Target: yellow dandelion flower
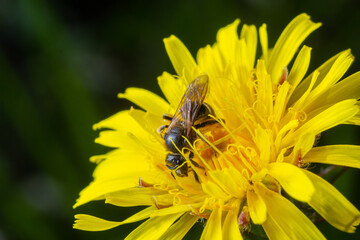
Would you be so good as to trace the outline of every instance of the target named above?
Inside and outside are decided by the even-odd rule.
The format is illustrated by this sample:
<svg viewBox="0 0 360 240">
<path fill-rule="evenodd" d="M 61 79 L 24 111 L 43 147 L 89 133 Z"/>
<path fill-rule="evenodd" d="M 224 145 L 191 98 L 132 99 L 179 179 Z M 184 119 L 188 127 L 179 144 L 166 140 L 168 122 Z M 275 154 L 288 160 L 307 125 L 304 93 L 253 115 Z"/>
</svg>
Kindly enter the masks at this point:
<svg viewBox="0 0 360 240">
<path fill-rule="evenodd" d="M 352 233 L 360 222 L 360 212 L 337 190 L 329 183 L 307 169 L 310 164 L 318 163 L 360 168 L 360 147 L 351 145 L 314 146 L 317 136 L 322 132 L 340 124 L 360 125 L 359 103 L 360 93 L 360 71 L 340 81 L 354 59 L 349 49 L 337 54 L 306 77 L 310 60 L 311 47 L 303 46 L 298 50 L 305 38 L 322 24 L 312 22 L 307 14 L 301 14 L 289 23 L 272 49 L 268 48 L 266 24 L 262 25 L 258 30 L 262 54 L 256 61 L 257 41 L 258 35 L 255 26 L 244 25 L 239 36 L 237 32 L 239 20 L 219 30 L 216 43 L 200 49 L 195 60 L 181 41 L 174 36 L 164 39 L 166 50 L 176 71 L 177 77 L 165 72 L 157 79 L 167 101 L 145 89 L 129 88 L 118 97 L 128 99 L 141 108 L 122 111 L 95 125 L 93 129 L 103 129 L 95 142 L 115 149 L 106 154 L 92 157 L 91 161 L 97 163 L 92 183 L 82 191 L 74 207 L 96 200 L 123 207 L 134 206 L 148 206 L 143 210 L 120 222 L 109 221 L 85 214 L 76 215 L 74 228 L 91 231 L 107 230 L 123 224 L 146 220 L 128 235 L 126 239 L 182 239 L 197 221 L 204 220 L 205 224 L 201 239 L 241 239 L 253 228 L 261 225 L 269 239 L 321 239 L 325 238 L 310 219 L 296 206 L 296 202 L 307 204 L 329 223 L 339 230 Z M 288 65 L 295 56 L 291 69 Z"/>
</svg>

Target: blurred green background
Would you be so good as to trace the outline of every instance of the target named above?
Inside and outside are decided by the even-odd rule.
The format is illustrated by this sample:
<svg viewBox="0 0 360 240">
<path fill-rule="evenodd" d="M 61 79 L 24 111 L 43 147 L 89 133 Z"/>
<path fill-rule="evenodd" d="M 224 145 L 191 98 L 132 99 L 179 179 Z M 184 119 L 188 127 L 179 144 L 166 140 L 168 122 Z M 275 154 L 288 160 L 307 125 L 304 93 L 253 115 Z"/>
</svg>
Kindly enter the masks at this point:
<svg viewBox="0 0 360 240">
<path fill-rule="evenodd" d="M 290 20 L 301 12 L 310 14 L 313 20 L 324 24 L 304 43 L 312 47 L 312 70 L 330 57 L 347 48 L 351 48 L 354 55 L 360 58 L 360 6 L 357 0 L 321 1 L 250 0 L 240 1 L 138 1 L 86 1 L 56 0 L 52 1 L 38 0 L 0 0 L 0 123 L 2 127 L 0 150 L 0 187 L 1 192 L 0 217 L 0 239 L 122 239 L 139 224 L 131 224 L 103 232 L 85 232 L 72 229 L 73 215 L 77 213 L 88 213 L 111 220 L 123 220 L 138 208 L 124 209 L 107 205 L 102 202 L 93 202 L 74 210 L 72 206 L 79 193 L 92 179 L 91 175 L 95 166 L 88 161 L 90 156 L 103 153 L 109 150 L 94 143 L 94 139 L 97 135 L 91 128 L 93 124 L 119 111 L 130 107 L 131 103 L 116 98 L 117 93 L 131 86 L 147 88 L 161 95 L 156 78 L 164 71 L 174 72 L 161 40 L 171 34 L 178 36 L 195 56 L 197 49 L 215 41 L 216 31 L 239 17 L 243 23 L 254 24 L 258 27 L 264 22 L 268 24 L 269 46 L 273 46 L 278 36 Z M 336 186 L 354 205 L 360 208 L 359 184 L 360 170 L 350 169 L 337 181 Z M 346 143 L 359 144 L 359 127 L 340 126 L 323 134 L 320 144 Z M 360 239 L 360 229 L 356 235 L 344 234 L 324 223 L 319 226 L 328 239 Z M 197 239 L 203 226 L 199 223 L 186 238 Z M 360 70 L 360 60 L 356 59 L 348 74 Z"/>
</svg>

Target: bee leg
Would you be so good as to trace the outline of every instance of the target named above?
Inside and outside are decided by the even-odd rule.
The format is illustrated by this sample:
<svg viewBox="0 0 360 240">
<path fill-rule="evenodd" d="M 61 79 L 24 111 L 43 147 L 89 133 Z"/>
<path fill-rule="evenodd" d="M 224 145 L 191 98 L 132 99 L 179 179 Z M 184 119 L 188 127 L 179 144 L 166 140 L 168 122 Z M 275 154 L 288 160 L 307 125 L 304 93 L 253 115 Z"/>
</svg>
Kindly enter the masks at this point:
<svg viewBox="0 0 360 240">
<path fill-rule="evenodd" d="M 209 119 L 211 120 L 205 121 L 204 122 L 197 124 L 193 126 L 198 129 L 198 128 L 202 128 L 206 126 L 215 124 L 219 124 L 219 121 L 218 121 L 214 119 Z M 224 123 L 225 123 L 225 120 L 223 119 L 220 120 Z"/>
<path fill-rule="evenodd" d="M 194 155 L 194 153 L 192 152 L 190 152 L 189 157 L 189 159 L 194 166 L 199 168 L 203 169 L 205 169 L 198 164 L 198 163 L 193 160 L 192 159 Z M 193 175 L 194 173 L 194 177 L 196 181 L 196 182 L 200 183 L 199 178 L 197 174 L 194 170 L 195 169 L 192 169 Z"/>
<path fill-rule="evenodd" d="M 172 116 L 168 114 L 163 114 L 163 119 L 166 120 L 171 121 L 173 117 L 174 116 Z"/>
<path fill-rule="evenodd" d="M 192 152 L 190 152 L 189 157 L 189 159 L 194 166 L 198 168 L 205 169 L 203 167 L 198 164 L 198 163 L 193 160 L 192 159 L 194 155 L 194 153 Z"/>
<path fill-rule="evenodd" d="M 206 127 L 204 126 L 212 125 L 218 123 L 218 121 L 214 119 L 212 119 L 207 121 L 194 125 L 194 126 L 196 129 Z"/>
<path fill-rule="evenodd" d="M 194 171 L 193 170 L 195 181 L 196 179 L 196 182 L 200 183 L 199 178 L 196 172 Z"/>
<path fill-rule="evenodd" d="M 157 131 L 160 135 L 164 130 L 164 129 L 169 127 L 169 125 L 162 125 L 164 126 L 160 126 L 157 130 Z"/>
<path fill-rule="evenodd" d="M 176 180 L 175 176 L 174 176 L 173 172 L 171 172 L 171 176 Z"/>
</svg>

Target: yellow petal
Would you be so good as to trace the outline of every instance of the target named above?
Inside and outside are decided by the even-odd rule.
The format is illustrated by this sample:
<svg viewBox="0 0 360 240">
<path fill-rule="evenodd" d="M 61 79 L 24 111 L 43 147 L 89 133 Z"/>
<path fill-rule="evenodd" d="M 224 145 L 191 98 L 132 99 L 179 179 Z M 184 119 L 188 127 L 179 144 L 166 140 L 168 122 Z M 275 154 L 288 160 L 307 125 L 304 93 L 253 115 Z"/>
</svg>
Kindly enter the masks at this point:
<svg viewBox="0 0 360 240">
<path fill-rule="evenodd" d="M 255 62 L 257 43 L 257 34 L 256 27 L 253 25 L 249 26 L 245 24 L 244 24 L 241 31 L 240 38 L 244 38 L 247 46 L 248 55 L 249 59 L 248 59 L 250 68 L 253 68 Z"/>
<path fill-rule="evenodd" d="M 231 175 L 229 170 L 223 169 L 225 170 L 219 170 L 209 171 L 209 173 L 208 173 L 215 182 L 224 189 L 227 193 L 239 198 L 244 196 L 244 192 L 243 191 L 239 191 L 239 187 L 234 180 L 233 176 Z"/>
<path fill-rule="evenodd" d="M 232 180 L 237 184 L 238 188 L 238 192 L 239 198 L 240 198 L 245 195 L 245 191 L 248 189 L 248 185 L 249 183 L 246 177 L 236 169 L 234 168 L 226 168 L 222 170 L 228 175 L 231 176 Z M 244 191 L 243 193 L 239 193 L 240 191 Z"/>
<path fill-rule="evenodd" d="M 347 124 L 360 126 L 360 105 L 359 107 L 358 105 L 359 109 L 358 113 L 348 120 L 343 123 L 346 124 Z"/>
<path fill-rule="evenodd" d="M 255 186 L 256 192 L 261 196 L 265 203 L 267 208 L 268 217 L 263 226 L 266 232 L 270 239 L 325 239 L 325 238 L 312 222 L 296 207 L 288 200 L 279 194 L 268 189 L 261 184 L 256 183 Z M 284 237 L 285 234 L 288 237 L 284 238 L 275 238 L 279 236 Z M 276 226 L 274 229 L 269 228 L 271 225 Z M 280 232 L 277 231 L 281 228 Z"/>
<path fill-rule="evenodd" d="M 117 156 L 113 158 L 109 158 L 101 162 L 97 167 L 94 172 L 94 176 L 95 180 L 91 183 L 84 189 L 80 192 L 80 196 L 74 206 L 74 208 L 95 199 L 103 198 L 104 194 L 138 186 L 139 185 L 138 181 L 140 176 L 147 176 L 149 173 L 149 164 L 147 157 L 143 155 L 137 155 L 133 153 L 124 153 L 124 154 Z"/>
<path fill-rule="evenodd" d="M 136 188 L 132 188 L 119 191 L 115 192 L 109 193 L 105 195 L 106 203 L 112 204 L 118 206 L 125 207 L 134 206 L 147 205 L 151 205 L 154 203 L 153 196 L 165 194 L 168 192 L 151 187 L 134 187 Z M 172 195 L 171 197 L 171 201 L 173 199 Z M 173 202 L 169 202 L 170 205 Z"/>
<path fill-rule="evenodd" d="M 225 66 L 224 60 L 221 55 L 218 49 L 218 45 L 215 43 L 212 47 L 208 45 L 206 47 L 199 49 L 198 53 L 197 54 L 197 60 L 198 64 L 202 70 L 206 72 L 209 76 L 209 79 L 214 79 L 222 74 L 224 70 Z"/>
<path fill-rule="evenodd" d="M 279 88 L 278 96 L 276 97 L 274 107 L 274 118 L 275 122 L 279 123 L 284 114 L 286 105 L 288 99 L 288 95 L 290 91 L 290 85 L 286 80 Z"/>
<path fill-rule="evenodd" d="M 93 126 L 94 130 L 105 128 L 117 130 L 115 131 L 102 131 L 97 139 L 95 139 L 95 142 L 103 145 L 111 147 L 124 148 L 128 150 L 134 150 L 138 151 L 139 146 L 130 135 L 134 135 L 141 139 L 148 139 L 147 133 L 142 126 L 138 124 L 130 114 L 131 111 L 125 110 L 127 111 L 122 111 L 98 123 Z"/>
<path fill-rule="evenodd" d="M 153 114 L 154 113 L 149 112 L 145 112 L 141 110 L 137 109 L 131 108 L 129 112 L 129 114 L 147 133 L 142 136 L 138 136 L 138 135 L 135 136 L 136 140 L 140 140 L 142 141 L 138 141 L 139 145 L 151 145 L 155 148 L 159 148 L 159 144 L 163 145 L 162 139 L 159 143 L 152 140 L 154 137 L 160 139 L 161 139 L 160 134 L 156 133 L 158 128 L 166 123 L 161 116 Z M 152 135 L 152 139 L 150 138 L 149 134 Z M 149 139 L 151 139 L 151 140 L 150 142 Z"/>
<path fill-rule="evenodd" d="M 86 214 L 78 214 L 76 215 L 75 216 L 75 222 L 73 226 L 73 228 L 86 231 L 102 231 L 110 229 L 118 226 L 121 225 L 121 222 L 109 221 Z"/>
<path fill-rule="evenodd" d="M 308 69 L 310 61 L 311 55 L 311 48 L 306 46 L 303 46 L 297 57 L 293 66 L 292 67 L 288 77 L 287 80 L 290 83 L 292 87 L 292 91 L 296 88 L 305 75 Z"/>
<path fill-rule="evenodd" d="M 259 126 L 257 127 L 259 128 L 255 129 L 255 142 L 259 150 L 260 154 L 260 159 L 263 165 L 264 166 L 268 165 L 267 164 L 270 160 L 270 152 L 271 148 L 270 141 L 270 137 L 266 131 Z"/>
<path fill-rule="evenodd" d="M 217 34 L 217 43 L 220 50 L 226 62 L 235 63 L 235 47 L 239 39 L 239 37 L 237 31 L 238 26 L 241 20 L 237 19 L 232 23 L 227 26 L 220 29 Z"/>
<path fill-rule="evenodd" d="M 327 164 L 344 166 L 356 168 L 360 168 L 360 146 L 350 145 L 333 145 L 327 146 L 318 147 L 311 149 L 308 153 L 303 159 L 304 162 L 313 162 Z"/>
<path fill-rule="evenodd" d="M 282 69 L 288 65 L 300 45 L 309 34 L 316 29 L 322 25 L 319 23 L 315 23 L 311 21 L 309 16 L 305 14 L 301 14 L 291 21 L 282 33 L 275 45 L 269 60 L 268 67 L 269 72 L 271 76 L 273 83 L 278 83 Z"/>
<path fill-rule="evenodd" d="M 287 240 L 287 239 L 291 240 L 291 239 L 287 233 L 286 234 L 285 229 L 282 229 L 279 225 L 274 219 L 273 217 L 269 215 L 266 220 L 262 225 L 263 228 L 270 240 L 271 239 L 276 239 Z M 292 238 L 295 239 L 297 238 Z"/>
<path fill-rule="evenodd" d="M 304 173 L 297 167 L 291 164 L 287 163 L 271 163 L 268 167 L 270 175 L 274 177 L 281 185 L 288 194 L 294 198 L 300 201 L 306 202 L 310 200 L 312 195 L 314 192 L 314 187 L 312 183 Z"/>
<path fill-rule="evenodd" d="M 248 190 L 247 193 L 247 202 L 249 210 L 250 216 L 252 220 L 255 224 L 261 224 L 266 221 L 267 215 L 267 209 L 265 203 L 261 197 L 256 193 L 252 190 Z"/>
<path fill-rule="evenodd" d="M 172 35 L 168 38 L 165 38 L 164 41 L 166 50 L 169 57 L 177 74 L 180 76 L 182 76 L 184 72 L 185 77 L 188 82 L 188 84 L 194 79 L 193 72 L 196 67 L 196 63 L 191 54 L 184 44 L 183 44 L 176 36 Z"/>
<path fill-rule="evenodd" d="M 327 95 L 327 91 L 342 77 L 350 66 L 354 59 L 354 57 L 349 50 L 342 53 L 336 60 L 326 75 L 321 81 L 317 81 L 317 85 L 316 85 L 314 90 L 312 90 L 307 101 L 307 107 L 303 110 L 310 111 L 320 106 L 324 106 L 324 99 L 323 94 Z"/>
<path fill-rule="evenodd" d="M 324 105 L 332 104 L 347 99 L 359 99 L 360 97 L 360 72 L 357 72 L 348 77 L 331 87 L 327 93 L 319 102 L 319 104 Z"/>
<path fill-rule="evenodd" d="M 129 132 L 114 131 L 110 130 L 108 131 L 104 131 L 100 132 L 99 137 L 95 139 L 95 143 L 97 143 L 106 146 L 116 148 L 123 148 L 135 150 L 139 147 L 137 143 L 133 141 L 133 139 L 129 133 Z"/>
<path fill-rule="evenodd" d="M 222 240 L 222 228 L 221 230 L 222 225 L 221 220 L 222 222 L 222 209 L 220 208 L 215 208 L 211 213 L 211 214 L 208 220 L 201 236 L 200 240 L 206 240 L 211 239 Z"/>
<path fill-rule="evenodd" d="M 183 239 L 183 238 L 186 234 L 198 220 L 198 217 L 188 213 L 186 214 L 185 214 L 167 230 L 159 239 L 160 240 L 174 240 Z"/>
<path fill-rule="evenodd" d="M 149 170 L 150 163 L 147 156 L 140 153 L 137 154 L 133 153 L 124 153 L 120 155 L 113 156 L 107 159 L 99 164 L 94 171 L 93 175 L 95 179 L 111 179 L 115 177 L 124 176 L 129 176 L 136 175 L 140 172 Z"/>
<path fill-rule="evenodd" d="M 143 223 L 129 234 L 125 239 L 126 240 L 132 240 L 132 239 L 136 240 L 140 239 L 145 240 L 149 239 L 150 240 L 157 239 L 161 237 L 169 228 L 182 214 L 183 213 L 179 213 L 177 214 L 169 215 L 165 216 L 153 217 L 149 219 Z"/>
<path fill-rule="evenodd" d="M 254 105 L 256 106 L 256 110 L 262 115 L 272 115 L 273 111 L 273 91 L 270 76 L 268 73 L 266 69 L 265 62 L 262 60 L 258 60 L 257 67 L 257 76 L 258 80 L 257 93 L 257 100 L 258 104 Z"/>
<path fill-rule="evenodd" d="M 129 110 L 124 110 L 126 111 L 121 111 L 115 114 L 104 120 L 100 121 L 100 122 L 93 125 L 93 129 L 96 130 L 103 129 L 101 128 L 106 128 L 120 131 L 124 132 L 128 132 L 130 128 L 132 132 L 143 134 L 144 132 L 141 128 L 137 123 L 129 114 Z"/>
<path fill-rule="evenodd" d="M 189 212 L 191 210 L 191 206 L 187 205 L 177 205 L 173 206 L 160 209 L 154 212 L 151 216 L 151 217 L 160 216 L 173 215 L 171 214 L 180 213 Z M 203 204 L 199 204 L 199 208 L 201 205 Z"/>
<path fill-rule="evenodd" d="M 222 199 L 227 199 L 231 197 L 231 196 L 223 191 L 218 185 L 211 181 L 207 181 L 209 182 L 204 183 L 206 182 L 201 183 L 202 188 L 205 194 L 206 193 L 210 195 L 210 196 L 214 196 L 215 198 Z"/>
<path fill-rule="evenodd" d="M 79 195 L 80 195 L 73 207 L 74 208 L 84 204 L 93 200 L 97 200 L 104 199 L 104 195 L 109 192 L 119 191 L 120 190 L 128 188 L 137 186 L 138 184 L 138 177 L 131 178 L 127 177 L 122 177 L 124 178 L 120 178 L 107 181 L 95 181 L 91 183 L 85 188 L 81 191 Z"/>
<path fill-rule="evenodd" d="M 246 83 L 246 81 L 249 76 L 250 72 L 252 68 L 249 61 L 249 53 L 247 45 L 244 38 L 239 40 L 236 43 L 234 51 L 235 55 L 234 60 L 232 60 L 236 63 L 234 64 L 229 65 L 232 66 L 236 69 L 234 70 L 239 72 L 236 79 L 239 79 L 240 82 Z M 247 78 L 245 79 L 241 79 L 242 78 Z"/>
<path fill-rule="evenodd" d="M 113 156 L 120 155 L 125 152 L 127 152 L 126 150 L 122 149 L 115 149 L 105 154 L 99 155 L 95 155 L 90 157 L 90 162 L 92 162 L 98 164 L 109 157 Z"/>
<path fill-rule="evenodd" d="M 187 87 L 185 82 L 180 79 L 177 79 L 173 77 L 173 76 L 166 72 L 165 72 L 160 76 L 158 78 L 158 83 L 167 100 L 169 101 L 171 106 L 174 112 L 176 110 L 181 100 L 181 99 L 185 92 Z M 167 112 L 162 112 L 165 113 L 169 113 L 169 111 Z"/>
<path fill-rule="evenodd" d="M 317 79 L 318 82 L 321 82 L 328 73 L 331 68 L 336 60 L 338 59 L 340 55 L 344 54 L 345 52 L 350 50 L 346 50 L 339 53 L 332 57 L 315 70 L 315 71 L 303 80 L 294 91 L 289 101 L 288 106 L 292 106 L 294 102 L 298 100 L 309 87 L 311 81 L 313 77 L 312 75 L 316 72 L 317 72 L 321 73 Z"/>
<path fill-rule="evenodd" d="M 345 100 L 336 104 L 335 104 L 312 117 L 311 115 L 309 116 L 310 120 L 307 120 L 306 123 L 299 128 L 292 134 L 286 135 L 282 141 L 282 146 L 291 146 L 298 140 L 296 136 L 301 136 L 305 132 L 310 132 L 316 135 L 317 134 L 322 132 L 328 129 L 336 126 L 350 119 L 355 116 L 359 109 L 356 104 L 356 100 L 351 99 L 349 100 Z"/>
<path fill-rule="evenodd" d="M 241 235 L 238 223 L 238 209 L 232 209 L 228 211 L 224 221 L 223 228 L 223 239 L 232 239 L 241 240 L 243 239 Z"/>
<path fill-rule="evenodd" d="M 283 138 L 288 132 L 290 130 L 297 127 L 299 125 L 299 121 L 296 119 L 288 122 L 282 127 L 276 137 L 275 142 L 275 146 L 278 151 L 281 149 L 281 143 Z"/>
<path fill-rule="evenodd" d="M 211 89 L 216 89 L 217 93 L 213 93 L 213 96 L 217 96 L 218 99 L 228 99 L 231 95 L 235 94 L 233 89 L 235 86 L 240 89 L 242 89 L 242 93 L 238 100 L 240 102 L 242 101 L 247 102 L 251 101 L 251 91 L 248 87 L 249 80 L 251 77 L 251 72 L 253 69 L 253 67 L 249 61 L 250 57 L 249 56 L 249 50 L 245 38 L 241 38 L 240 40 L 236 42 L 234 52 L 235 56 L 233 61 L 236 63 L 228 62 L 224 67 L 232 76 L 233 80 L 227 79 L 229 77 L 225 77 L 222 81 Z M 223 72 L 220 76 L 224 74 Z"/>
<path fill-rule="evenodd" d="M 315 141 L 315 135 L 311 133 L 304 133 L 299 139 L 297 143 L 296 143 L 291 155 L 290 155 L 289 159 L 290 161 L 289 162 L 296 165 L 301 164 L 302 158 L 311 150 L 314 145 Z"/>
<path fill-rule="evenodd" d="M 145 110 L 156 114 L 160 116 L 165 113 L 169 111 L 170 107 L 168 103 L 162 98 L 155 94 L 147 90 L 139 88 L 127 88 L 124 94 L 121 93 L 117 95 L 120 98 L 125 98 L 134 103 Z"/>
<path fill-rule="evenodd" d="M 293 108 L 294 109 L 299 111 L 304 109 L 304 106 L 308 101 L 309 96 L 311 93 L 320 73 L 319 72 L 315 70 L 312 75 L 312 76 L 310 84 L 308 88 L 302 96 L 294 103 Z M 289 114 L 291 114 L 290 111 Z"/>
<path fill-rule="evenodd" d="M 106 230 L 125 224 L 139 221 L 149 217 L 151 214 L 156 208 L 157 207 L 151 206 L 135 214 L 127 219 L 123 221 L 118 222 L 116 221 L 109 221 L 89 215 L 83 214 L 79 214 L 75 215 L 75 222 L 73 226 L 73 228 L 82 230 L 87 231 L 102 231 Z"/>
<path fill-rule="evenodd" d="M 316 190 L 311 199 L 308 203 L 313 208 L 328 222 L 333 226 L 342 231 L 353 233 L 355 232 L 356 226 L 360 224 L 360 214 L 359 210 L 355 207 L 334 187 L 326 181 L 320 177 L 306 170 L 302 170 L 314 184 Z"/>
<path fill-rule="evenodd" d="M 347 50 L 341 52 L 337 55 L 336 56 L 334 63 L 330 66 L 329 70 L 327 71 L 322 72 L 323 76 L 320 77 L 321 81 L 316 82 L 316 92 L 321 92 L 324 88 L 326 89 L 330 86 L 334 84 L 342 77 L 349 67 L 353 61 L 355 57 L 351 54 L 351 50 L 347 48 Z"/>
<path fill-rule="evenodd" d="M 261 57 L 266 61 L 264 62 L 268 62 L 268 40 L 267 29 L 267 25 L 265 24 L 263 24 L 259 29 L 260 43 L 262 48 L 262 52 L 263 56 Z"/>
</svg>

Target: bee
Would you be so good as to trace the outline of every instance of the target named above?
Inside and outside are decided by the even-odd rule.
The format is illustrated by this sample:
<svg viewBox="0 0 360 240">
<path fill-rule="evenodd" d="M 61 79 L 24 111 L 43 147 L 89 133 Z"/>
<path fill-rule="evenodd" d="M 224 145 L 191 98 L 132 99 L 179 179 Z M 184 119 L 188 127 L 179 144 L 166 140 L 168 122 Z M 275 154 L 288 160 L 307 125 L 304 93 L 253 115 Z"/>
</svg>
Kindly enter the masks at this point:
<svg viewBox="0 0 360 240">
<path fill-rule="evenodd" d="M 166 131 L 163 137 L 167 148 L 171 153 L 167 154 L 165 159 L 166 167 L 174 171 L 177 176 L 182 177 L 188 176 L 188 172 L 189 168 L 184 157 L 180 152 L 191 144 L 199 137 L 193 129 L 193 127 L 197 129 L 204 127 L 208 125 L 217 123 L 218 122 L 208 115 L 215 115 L 211 106 L 204 102 L 206 96 L 208 91 L 208 75 L 201 75 L 191 82 L 187 88 L 173 117 L 166 114 L 162 115 L 164 119 L 170 121 L 169 125 L 165 125 L 159 128 L 160 133 L 166 128 Z M 189 159 L 196 167 L 200 167 L 196 162 L 192 160 L 194 154 L 190 151 L 189 155 Z M 198 181 L 196 174 L 195 177 Z"/>
</svg>

